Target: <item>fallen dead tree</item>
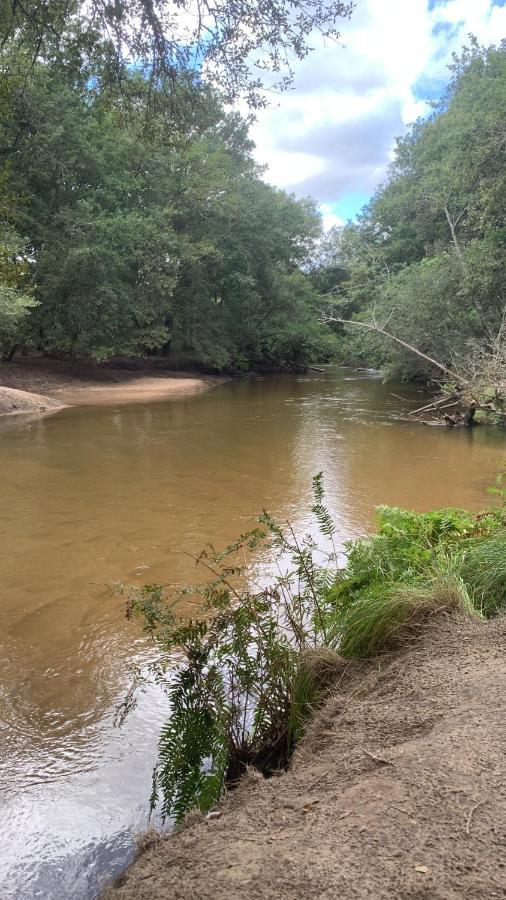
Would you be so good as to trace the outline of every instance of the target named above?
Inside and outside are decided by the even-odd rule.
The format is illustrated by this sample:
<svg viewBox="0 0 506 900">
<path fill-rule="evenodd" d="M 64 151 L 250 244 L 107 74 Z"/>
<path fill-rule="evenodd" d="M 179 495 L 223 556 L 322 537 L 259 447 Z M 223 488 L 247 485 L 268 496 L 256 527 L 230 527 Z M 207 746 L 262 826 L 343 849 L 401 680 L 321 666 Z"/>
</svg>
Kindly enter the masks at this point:
<svg viewBox="0 0 506 900">
<path fill-rule="evenodd" d="M 373 318 L 372 323 L 346 319 L 330 313 L 323 313 L 321 319 L 327 324 L 337 323 L 370 331 L 395 343 L 427 362 L 451 381 L 451 387 L 425 405 L 409 412 L 408 416 L 426 424 L 470 427 L 478 423 L 506 425 L 506 309 L 497 333 L 493 335 L 483 344 L 470 342 L 468 357 L 460 361 L 459 371 L 435 359 L 386 329 L 395 309 L 382 326 Z"/>
<path fill-rule="evenodd" d="M 425 424 L 439 425 L 460 426 L 471 427 L 475 422 L 476 411 L 480 408 L 475 400 L 470 401 L 457 394 L 445 395 L 436 398 L 430 403 L 409 412 L 408 416 Z"/>
</svg>

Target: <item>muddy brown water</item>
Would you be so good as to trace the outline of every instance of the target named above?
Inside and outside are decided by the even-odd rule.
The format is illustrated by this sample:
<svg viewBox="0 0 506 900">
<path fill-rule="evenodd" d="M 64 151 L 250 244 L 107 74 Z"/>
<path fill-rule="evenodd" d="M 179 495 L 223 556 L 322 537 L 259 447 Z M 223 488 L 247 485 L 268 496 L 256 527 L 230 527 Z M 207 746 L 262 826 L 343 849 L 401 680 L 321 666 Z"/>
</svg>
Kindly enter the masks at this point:
<svg viewBox="0 0 506 900">
<path fill-rule="evenodd" d="M 132 856 L 133 834 L 147 825 L 147 803 L 158 732 L 166 710 L 163 695 L 149 686 L 121 730 L 114 726 L 114 712 L 131 680 L 131 665 L 144 665 L 153 652 L 136 628 L 124 620 L 122 602 L 111 587 L 118 582 L 188 582 L 196 573 L 184 550 L 199 551 L 208 539 L 218 546 L 230 542 L 262 507 L 294 523 L 301 534 L 309 525 L 311 475 L 320 470 L 325 472 L 328 500 L 342 541 L 371 529 L 375 504 L 398 504 L 424 510 L 448 504 L 478 509 L 488 502 L 486 489 L 505 460 L 505 435 L 491 429 L 449 430 L 412 425 L 398 418 L 425 397 L 417 389 L 383 384 L 375 374 L 330 368 L 324 375 L 230 382 L 198 396 L 153 403 L 68 409 L 42 420 L 6 419 L 0 422 L 0 737 L 0 897 L 4 900 L 95 898 L 105 876 L 116 874 Z"/>
</svg>

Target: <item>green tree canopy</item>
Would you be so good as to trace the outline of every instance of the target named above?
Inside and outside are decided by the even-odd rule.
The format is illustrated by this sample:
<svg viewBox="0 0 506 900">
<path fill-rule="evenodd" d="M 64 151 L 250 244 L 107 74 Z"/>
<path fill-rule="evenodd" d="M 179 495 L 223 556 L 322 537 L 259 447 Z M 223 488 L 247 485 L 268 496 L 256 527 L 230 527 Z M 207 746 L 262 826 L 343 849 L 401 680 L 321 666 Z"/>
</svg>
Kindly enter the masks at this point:
<svg viewBox="0 0 506 900">
<path fill-rule="evenodd" d="M 63 53 L 53 64 L 36 64 L 22 92 L 16 92 L 1 132 L 11 193 L 16 199 L 8 220 L 26 240 L 30 260 L 28 278 L 37 305 L 23 326 L 22 341 L 38 350 L 99 359 L 157 351 L 222 368 L 242 368 L 268 361 L 279 364 L 303 362 L 329 343 L 328 334 L 315 321 L 315 294 L 304 269 L 320 230 L 320 218 L 312 201 L 300 201 L 265 184 L 253 159 L 246 125 L 237 114 L 226 113 L 213 91 L 187 83 L 180 93 L 184 119 L 175 124 L 162 110 L 152 116 L 149 129 L 145 128 L 143 96 L 154 88 L 140 72 L 130 72 L 129 96 L 139 96 L 138 108 L 125 107 L 113 90 Z"/>
<path fill-rule="evenodd" d="M 349 225 L 335 240 L 331 265 L 343 267 L 330 301 L 341 318 L 353 317 L 382 325 L 388 320 L 388 330 L 448 366 L 467 355 L 472 342 L 489 342 L 498 334 L 505 317 L 506 155 L 506 45 L 484 49 L 473 42 L 452 65 L 452 78 L 446 93 L 427 118 L 416 122 L 398 143 L 387 182 L 380 188 L 355 225 Z M 434 375 L 436 370 L 430 364 L 398 345 L 380 336 L 349 330 L 344 349 L 351 357 L 382 365 L 407 377 Z"/>
<path fill-rule="evenodd" d="M 121 86 L 122 91 L 131 86 L 125 75 L 125 65 L 134 65 L 141 69 L 153 88 L 144 98 L 147 102 L 168 95 L 172 97 L 181 73 L 191 71 L 218 86 L 228 100 L 245 94 L 253 106 L 261 103 L 264 86 L 283 88 L 289 84 L 293 75 L 291 60 L 304 58 L 310 50 L 310 36 L 316 32 L 326 37 L 337 38 L 337 21 L 352 14 L 353 3 L 342 0 L 245 0 L 149 0 L 22 0 L 4 0 L 0 8 L 0 49 L 12 41 L 24 51 L 23 64 L 25 71 L 38 60 L 51 61 L 70 37 L 80 52 L 103 57 L 103 75 Z M 159 91 L 161 81 L 166 90 Z"/>
</svg>

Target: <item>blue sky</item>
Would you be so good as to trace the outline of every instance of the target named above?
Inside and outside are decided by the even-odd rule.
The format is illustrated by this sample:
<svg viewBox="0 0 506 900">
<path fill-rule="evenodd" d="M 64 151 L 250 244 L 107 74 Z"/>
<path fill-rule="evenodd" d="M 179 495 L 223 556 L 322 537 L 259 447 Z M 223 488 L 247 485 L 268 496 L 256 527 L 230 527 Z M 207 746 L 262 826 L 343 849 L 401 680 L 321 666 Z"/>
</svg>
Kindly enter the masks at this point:
<svg viewBox="0 0 506 900">
<path fill-rule="evenodd" d="M 427 112 L 427 101 L 441 95 L 448 79 L 448 64 L 454 51 L 459 51 L 471 32 L 482 44 L 498 43 L 506 34 L 506 0 L 356 0 L 356 8 L 350 21 L 342 20 L 340 42 L 314 41 L 315 50 L 295 68 L 296 75 L 293 89 L 271 101 L 271 108 L 261 111 L 252 130 L 258 161 L 267 167 L 265 176 L 268 181 L 300 196 L 313 195 L 320 205 L 326 228 L 355 216 L 385 177 L 396 137 L 403 134 L 411 121 Z"/>
</svg>

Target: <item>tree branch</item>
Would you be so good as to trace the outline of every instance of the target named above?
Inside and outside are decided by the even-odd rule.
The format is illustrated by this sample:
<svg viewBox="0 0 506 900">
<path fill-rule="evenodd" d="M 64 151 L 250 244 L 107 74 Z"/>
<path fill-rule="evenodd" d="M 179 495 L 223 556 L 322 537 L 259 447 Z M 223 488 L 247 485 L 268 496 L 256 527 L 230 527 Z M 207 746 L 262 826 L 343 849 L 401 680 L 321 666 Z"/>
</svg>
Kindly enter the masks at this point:
<svg viewBox="0 0 506 900">
<path fill-rule="evenodd" d="M 459 384 L 465 386 L 469 386 L 469 382 L 461 376 L 446 366 L 395 335 L 385 331 L 383 327 L 378 325 L 354 320 L 349 320 L 329 315 L 324 318 L 325 323 L 335 322 L 346 325 L 367 329 L 385 337 L 395 342 L 419 357 L 423 358 L 444 373 L 452 378 Z"/>
<path fill-rule="evenodd" d="M 444 211 L 450 230 L 453 244 L 463 271 L 466 272 L 466 264 L 456 236 L 456 225 L 465 211 L 465 209 L 454 222 L 451 217 L 446 204 L 444 207 Z"/>
</svg>

